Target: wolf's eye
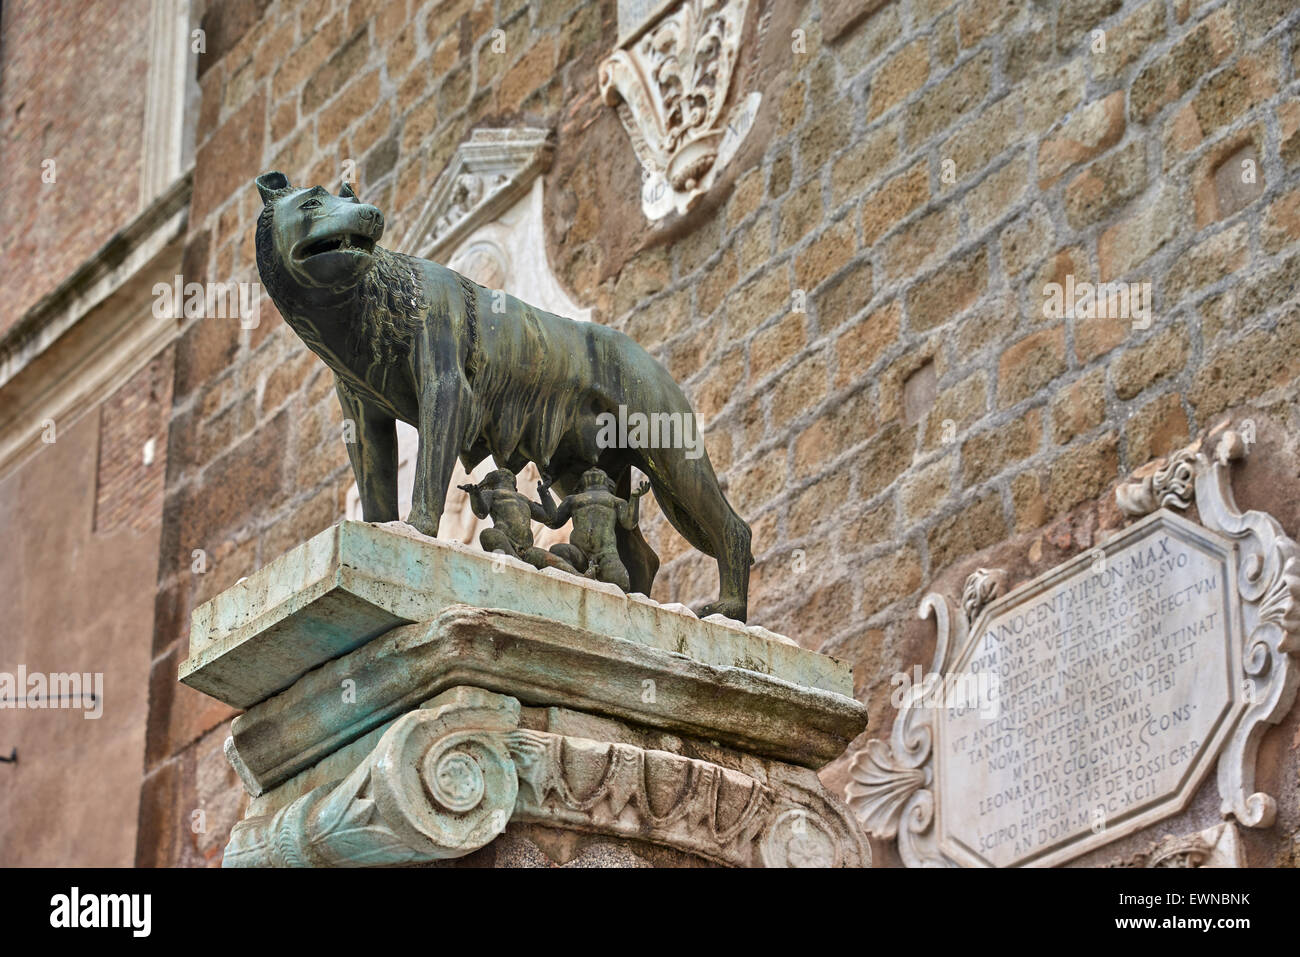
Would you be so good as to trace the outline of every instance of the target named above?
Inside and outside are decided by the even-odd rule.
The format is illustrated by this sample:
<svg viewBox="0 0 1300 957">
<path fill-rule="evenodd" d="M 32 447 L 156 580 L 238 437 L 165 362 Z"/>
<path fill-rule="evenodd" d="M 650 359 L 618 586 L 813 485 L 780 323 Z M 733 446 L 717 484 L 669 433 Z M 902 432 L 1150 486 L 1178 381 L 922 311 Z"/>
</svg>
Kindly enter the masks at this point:
<svg viewBox="0 0 1300 957">
<path fill-rule="evenodd" d="M 308 210 L 320 208 L 322 204 L 319 199 L 309 199 L 300 205 L 300 210 Z"/>
</svg>

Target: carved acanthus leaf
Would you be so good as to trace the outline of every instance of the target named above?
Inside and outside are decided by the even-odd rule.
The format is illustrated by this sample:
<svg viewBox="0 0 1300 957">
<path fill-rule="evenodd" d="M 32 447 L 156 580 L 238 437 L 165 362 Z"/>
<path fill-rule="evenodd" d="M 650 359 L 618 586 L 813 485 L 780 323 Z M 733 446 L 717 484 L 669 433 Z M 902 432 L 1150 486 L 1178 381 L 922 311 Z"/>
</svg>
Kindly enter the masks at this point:
<svg viewBox="0 0 1300 957">
<path fill-rule="evenodd" d="M 753 92 L 738 107 L 731 91 L 749 0 L 683 0 L 602 62 L 599 69 L 600 94 L 607 105 L 616 106 L 645 172 L 643 207 L 648 219 L 658 219 L 673 209 L 684 212 L 710 187 L 718 169 L 726 164 L 750 128 L 761 96 Z"/>
<path fill-rule="evenodd" d="M 872 740 L 855 755 L 850 765 L 851 780 L 846 788 L 847 802 L 867 831 L 877 837 L 891 839 L 897 836 L 900 820 L 908 800 L 929 782 L 926 768 L 910 767 L 896 761 L 890 747 L 880 740 Z"/>
<path fill-rule="evenodd" d="M 1202 443 L 1198 441 L 1159 461 L 1144 474 L 1118 487 L 1115 494 L 1118 507 L 1129 517 L 1141 517 L 1163 507 L 1186 509 L 1191 505 L 1194 495 L 1197 463 Z"/>
<path fill-rule="evenodd" d="M 1278 571 L 1259 601 L 1259 619 L 1261 623 L 1273 624 L 1288 634 L 1289 639 L 1284 649 L 1293 653 L 1300 649 L 1295 646 L 1293 639 L 1300 631 L 1300 561 L 1295 554 L 1286 555 L 1279 542 L 1277 560 Z"/>
<path fill-rule="evenodd" d="M 931 789 L 934 732 L 927 691 L 948 668 L 950 653 L 966 639 L 969 621 L 964 614 L 956 614 L 945 597 L 932 592 L 922 600 L 919 618 L 935 617 L 937 633 L 936 648 L 931 670 L 922 685 L 911 687 L 901 700 L 888 743 L 874 739 L 853 757 L 846 793 L 847 804 L 868 833 L 882 840 L 897 839 L 900 855 L 908 867 L 948 867 L 954 864 L 938 848 L 934 817 L 935 801 Z"/>
<path fill-rule="evenodd" d="M 1254 424 L 1246 421 L 1241 429 L 1219 425 L 1214 455 L 1197 460 L 1195 493 L 1202 524 L 1238 542 L 1237 580 L 1245 638 L 1242 654 L 1244 709 L 1218 760 L 1218 779 L 1222 813 L 1249 827 L 1269 827 L 1276 818 L 1277 802 L 1272 795 L 1255 790 L 1255 765 L 1259 742 L 1267 728 L 1281 720 L 1293 704 L 1300 681 L 1295 668 L 1300 645 L 1300 544 L 1285 534 L 1279 522 L 1266 512 L 1238 510 L 1231 488 L 1231 463 L 1244 457 L 1249 444 L 1244 437 L 1253 434 Z"/>
</svg>

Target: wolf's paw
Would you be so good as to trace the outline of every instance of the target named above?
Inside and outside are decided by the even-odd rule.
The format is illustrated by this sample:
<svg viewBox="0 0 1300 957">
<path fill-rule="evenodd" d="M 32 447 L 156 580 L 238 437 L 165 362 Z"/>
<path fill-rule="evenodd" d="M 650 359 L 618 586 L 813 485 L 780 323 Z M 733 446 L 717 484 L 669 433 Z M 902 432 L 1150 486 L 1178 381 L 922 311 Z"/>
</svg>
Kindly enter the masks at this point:
<svg viewBox="0 0 1300 957">
<path fill-rule="evenodd" d="M 698 612 L 698 616 L 703 619 L 713 614 L 719 614 L 731 619 L 742 622 L 746 620 L 747 610 L 746 603 L 732 599 L 718 599 L 720 600 L 704 605 Z"/>
<path fill-rule="evenodd" d="M 414 510 L 408 517 L 405 522 L 406 524 L 422 534 L 432 538 L 436 538 L 438 531 L 438 521 L 432 519 L 428 516 L 415 514 Z"/>
</svg>

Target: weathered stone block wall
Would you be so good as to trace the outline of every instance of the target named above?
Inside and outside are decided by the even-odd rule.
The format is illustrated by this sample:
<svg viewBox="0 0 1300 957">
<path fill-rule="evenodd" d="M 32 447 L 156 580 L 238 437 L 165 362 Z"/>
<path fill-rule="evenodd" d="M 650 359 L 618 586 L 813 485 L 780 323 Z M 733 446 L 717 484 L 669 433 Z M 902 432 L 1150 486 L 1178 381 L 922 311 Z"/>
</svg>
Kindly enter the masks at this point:
<svg viewBox="0 0 1300 957">
<path fill-rule="evenodd" d="M 598 101 L 596 69 L 617 35 L 614 2 L 232 0 L 208 35 L 185 279 L 254 281 L 255 174 L 279 167 L 296 183 L 337 183 L 347 170 L 362 197 L 386 210 L 389 239 L 403 236 L 456 147 L 475 126 L 540 125 L 556 129 L 555 164 L 546 179 L 549 260 L 574 298 L 648 347 L 684 385 L 704 418 L 709 451 L 733 502 L 755 529 L 751 619 L 853 662 L 878 735 L 890 726 L 889 675 L 927 658 L 913 615 L 919 595 L 1004 539 L 1070 542 L 1120 474 L 1177 445 L 1225 411 L 1246 405 L 1293 436 L 1300 361 L 1300 176 L 1296 11 L 1287 0 L 960 0 L 755 2 L 738 76 L 764 97 L 753 132 L 699 209 L 653 228 L 640 213 L 640 171 L 616 113 Z M 142 833 L 141 863 L 214 860 L 239 802 L 218 762 L 229 713 L 175 683 L 190 608 L 339 518 L 350 479 L 330 377 L 265 302 L 257 329 L 214 318 L 188 321 L 177 348 Z M 1044 315 L 1044 286 L 1065 280 L 1151 283 L 1151 324 Z M 716 590 L 714 563 L 692 554 L 647 501 L 644 525 L 665 561 L 654 597 L 697 604 Z M 197 836 L 187 824 L 196 807 L 220 807 Z"/>
</svg>

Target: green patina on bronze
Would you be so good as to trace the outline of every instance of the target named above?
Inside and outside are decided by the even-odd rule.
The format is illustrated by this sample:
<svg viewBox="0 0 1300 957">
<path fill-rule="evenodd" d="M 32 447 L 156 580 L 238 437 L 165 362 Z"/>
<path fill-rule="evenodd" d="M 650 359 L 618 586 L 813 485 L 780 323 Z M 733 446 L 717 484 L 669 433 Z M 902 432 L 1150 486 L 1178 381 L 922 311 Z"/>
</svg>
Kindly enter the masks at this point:
<svg viewBox="0 0 1300 957">
<path fill-rule="evenodd" d="M 597 441 L 602 414 L 693 416 L 687 398 L 662 365 L 625 334 L 595 323 L 581 323 L 537 309 L 499 291 L 487 290 L 442 265 L 379 248 L 385 220 L 377 208 L 359 202 L 346 185 L 337 197 L 321 187 L 294 188 L 282 173 L 270 171 L 255 181 L 264 202 L 255 240 L 261 279 L 286 322 L 334 372 L 343 415 L 357 426 L 349 451 L 366 522 L 397 520 L 397 419 L 413 424 L 420 435 L 409 524 L 427 535 L 435 536 L 457 457 L 469 470 L 489 455 L 514 474 L 533 461 L 562 494 L 581 487 L 582 472 L 597 466 L 613 481 L 617 498 L 631 500 L 631 467 L 644 472 L 667 519 L 694 547 L 718 560 L 721 594 L 701 611 L 746 619 L 751 532 L 724 497 L 706 452 L 695 457 L 679 442 L 673 447 L 608 447 Z M 616 545 L 631 590 L 649 594 L 659 560 L 636 526 L 617 522 Z"/>
</svg>

